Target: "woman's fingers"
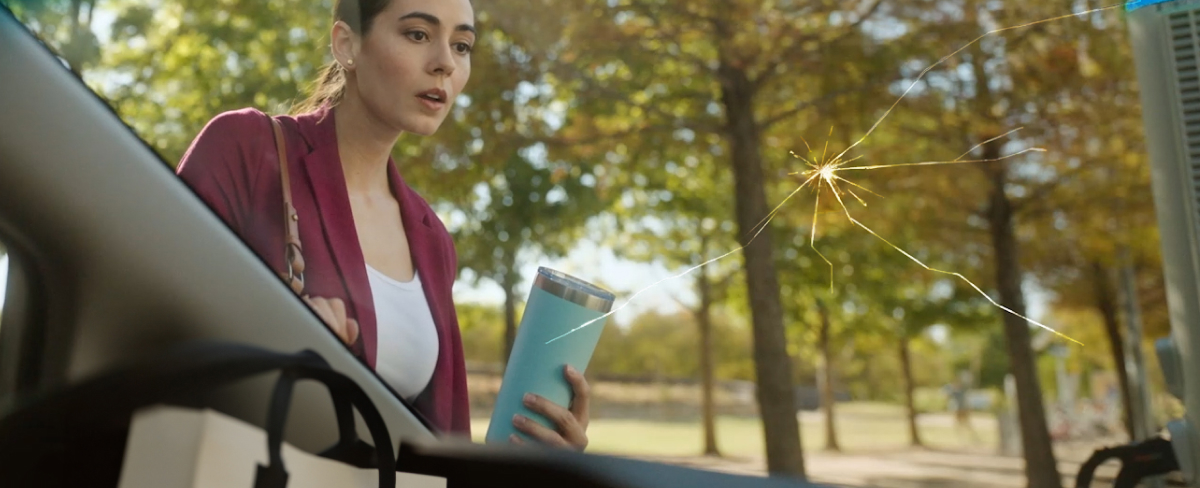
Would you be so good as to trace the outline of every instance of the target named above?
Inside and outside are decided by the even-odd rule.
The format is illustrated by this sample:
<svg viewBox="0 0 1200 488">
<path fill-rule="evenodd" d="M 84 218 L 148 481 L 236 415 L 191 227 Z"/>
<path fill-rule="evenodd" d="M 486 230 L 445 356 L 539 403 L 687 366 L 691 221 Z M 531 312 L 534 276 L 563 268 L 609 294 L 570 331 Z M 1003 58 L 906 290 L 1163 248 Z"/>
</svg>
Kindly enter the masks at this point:
<svg viewBox="0 0 1200 488">
<path fill-rule="evenodd" d="M 567 409 L 560 406 L 536 394 L 527 393 L 523 400 L 524 405 L 531 410 L 542 415 L 563 430 L 573 427 L 576 422 L 574 415 Z"/>
<path fill-rule="evenodd" d="M 314 310 L 326 325 L 337 334 L 341 337 L 340 328 L 336 315 L 329 301 L 323 298 L 317 297 L 311 297 L 309 300 L 312 305 Z"/>
<path fill-rule="evenodd" d="M 569 409 L 562 407 L 541 396 L 528 392 L 523 399 L 524 406 L 534 412 L 542 415 L 554 425 L 555 429 L 547 428 L 522 415 L 515 415 L 512 422 L 517 429 L 547 445 L 573 448 L 582 451 L 589 443 L 586 432 L 589 421 L 590 387 L 582 373 L 569 365 L 565 365 L 563 371 L 564 376 L 572 388 L 573 394 Z"/>
<path fill-rule="evenodd" d="M 348 318 L 344 302 L 337 298 L 328 299 L 320 297 L 312 297 L 307 296 L 302 297 L 311 308 L 346 345 L 352 345 L 357 339 L 359 332 L 359 327 L 356 320 Z"/>
<path fill-rule="evenodd" d="M 340 339 L 347 345 L 353 345 L 357 339 L 360 332 L 360 328 L 358 323 L 355 319 L 349 318 L 343 301 L 337 298 L 327 299 L 334 321 L 333 329 Z"/>
<path fill-rule="evenodd" d="M 306 297 L 308 296 L 302 298 L 318 316 L 323 322 L 332 327 L 333 318 L 331 309 L 329 308 L 328 304 L 324 299 L 317 297 Z"/>
<path fill-rule="evenodd" d="M 570 443 L 559 433 L 543 426 L 530 418 L 518 414 L 513 417 L 513 423 L 514 427 L 534 439 L 546 445 L 557 447 L 568 448 L 572 447 Z M 509 441 L 512 442 L 511 436 Z"/>
<path fill-rule="evenodd" d="M 340 299 L 336 298 L 325 299 L 331 309 L 335 323 L 339 325 L 340 336 L 345 337 L 346 310 L 344 302 Z"/>
<path fill-rule="evenodd" d="M 352 345 L 356 342 L 360 332 L 360 329 L 358 323 L 355 319 L 346 319 L 346 334 L 343 340 L 346 345 Z"/>
<path fill-rule="evenodd" d="M 573 397 L 570 404 L 570 410 L 582 428 L 586 429 L 589 423 L 590 386 L 583 375 L 578 370 L 567 364 L 564 368 L 564 376 L 572 388 L 573 393 Z"/>
<path fill-rule="evenodd" d="M 533 437 L 549 445 L 574 448 L 582 451 L 588 443 L 585 429 L 578 421 L 571 411 L 535 394 L 530 393 L 525 395 L 522 403 L 533 412 L 540 414 L 556 426 L 556 429 L 549 429 L 523 416 L 514 416 L 514 426 Z"/>
</svg>

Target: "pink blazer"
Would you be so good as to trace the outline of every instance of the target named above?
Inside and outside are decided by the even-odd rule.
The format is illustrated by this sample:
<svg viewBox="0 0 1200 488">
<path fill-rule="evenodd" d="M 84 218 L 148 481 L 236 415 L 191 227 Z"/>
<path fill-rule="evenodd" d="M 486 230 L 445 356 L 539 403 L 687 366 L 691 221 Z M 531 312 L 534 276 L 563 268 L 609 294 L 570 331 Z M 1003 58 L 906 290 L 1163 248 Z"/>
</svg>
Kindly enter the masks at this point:
<svg viewBox="0 0 1200 488">
<path fill-rule="evenodd" d="M 339 156 L 334 121 L 335 110 L 326 107 L 304 115 L 279 117 L 286 139 L 291 191 L 299 220 L 299 229 L 305 263 L 306 293 L 314 296 L 342 299 L 347 305 L 347 313 L 360 324 L 360 337 L 351 350 L 371 368 L 375 368 L 377 331 L 375 312 L 364 259 L 358 239 Z M 285 270 L 282 194 L 277 154 L 268 117 L 258 110 L 245 109 L 223 113 L 211 120 L 196 138 L 178 166 L 178 174 L 245 242 L 278 272 Z M 470 421 L 465 368 L 460 331 L 452 297 L 452 287 L 457 271 L 457 256 L 449 233 L 426 201 L 407 185 L 390 159 L 388 169 L 391 189 L 399 203 L 412 256 L 436 325 L 439 341 L 438 360 L 429 386 L 415 401 L 416 408 L 442 432 L 470 436 Z"/>
</svg>

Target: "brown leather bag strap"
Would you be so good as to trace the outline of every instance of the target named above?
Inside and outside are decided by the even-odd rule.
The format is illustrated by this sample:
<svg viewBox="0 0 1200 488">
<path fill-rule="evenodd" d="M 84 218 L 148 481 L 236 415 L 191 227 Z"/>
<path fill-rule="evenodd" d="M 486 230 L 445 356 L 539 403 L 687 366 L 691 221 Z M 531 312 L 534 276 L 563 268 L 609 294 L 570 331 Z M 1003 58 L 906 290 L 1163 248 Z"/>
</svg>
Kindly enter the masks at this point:
<svg viewBox="0 0 1200 488">
<path fill-rule="evenodd" d="M 293 204 L 284 136 L 279 122 L 273 117 L 269 117 L 273 127 L 275 143 L 278 156 L 282 187 L 284 214 L 285 250 L 286 273 L 280 273 L 282 277 L 295 293 L 302 294 L 304 290 L 304 274 L 305 265 L 302 254 L 302 248 L 298 231 L 298 215 Z"/>
</svg>

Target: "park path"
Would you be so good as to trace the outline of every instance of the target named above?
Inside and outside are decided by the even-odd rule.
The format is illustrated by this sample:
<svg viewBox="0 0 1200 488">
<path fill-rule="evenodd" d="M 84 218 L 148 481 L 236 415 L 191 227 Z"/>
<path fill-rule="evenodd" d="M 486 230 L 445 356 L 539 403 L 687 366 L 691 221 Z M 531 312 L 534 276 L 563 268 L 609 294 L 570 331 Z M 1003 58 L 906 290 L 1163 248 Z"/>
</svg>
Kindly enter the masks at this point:
<svg viewBox="0 0 1200 488">
<path fill-rule="evenodd" d="M 906 449 L 897 451 L 836 453 L 821 451 L 805 453 L 806 463 L 811 481 L 834 486 L 885 488 L 1025 488 L 1022 459 L 994 454 L 985 451 L 971 452 L 924 449 Z M 746 458 L 738 459 L 698 457 L 664 457 L 642 458 L 654 461 L 736 474 L 761 476 L 765 474 L 764 460 Z M 1064 488 L 1074 487 L 1074 474 L 1094 449 L 1115 443 L 1092 442 L 1085 444 L 1055 446 Z M 1109 487 L 1119 468 L 1115 461 L 1101 466 L 1097 471 L 1094 487 Z"/>
</svg>

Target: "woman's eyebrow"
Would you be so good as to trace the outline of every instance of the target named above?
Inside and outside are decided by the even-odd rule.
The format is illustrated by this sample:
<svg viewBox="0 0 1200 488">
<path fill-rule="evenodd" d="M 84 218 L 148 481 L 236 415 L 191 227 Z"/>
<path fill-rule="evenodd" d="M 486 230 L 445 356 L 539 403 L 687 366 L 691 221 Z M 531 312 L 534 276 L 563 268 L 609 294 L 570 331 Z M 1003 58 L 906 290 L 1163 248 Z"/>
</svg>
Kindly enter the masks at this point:
<svg viewBox="0 0 1200 488">
<path fill-rule="evenodd" d="M 441 22 L 439 18 L 431 14 L 417 11 L 401 16 L 399 20 L 416 19 L 421 19 L 435 26 L 440 26 Z M 455 31 L 465 31 L 475 33 L 476 31 L 472 25 L 466 24 L 461 24 L 455 27 Z"/>
</svg>

